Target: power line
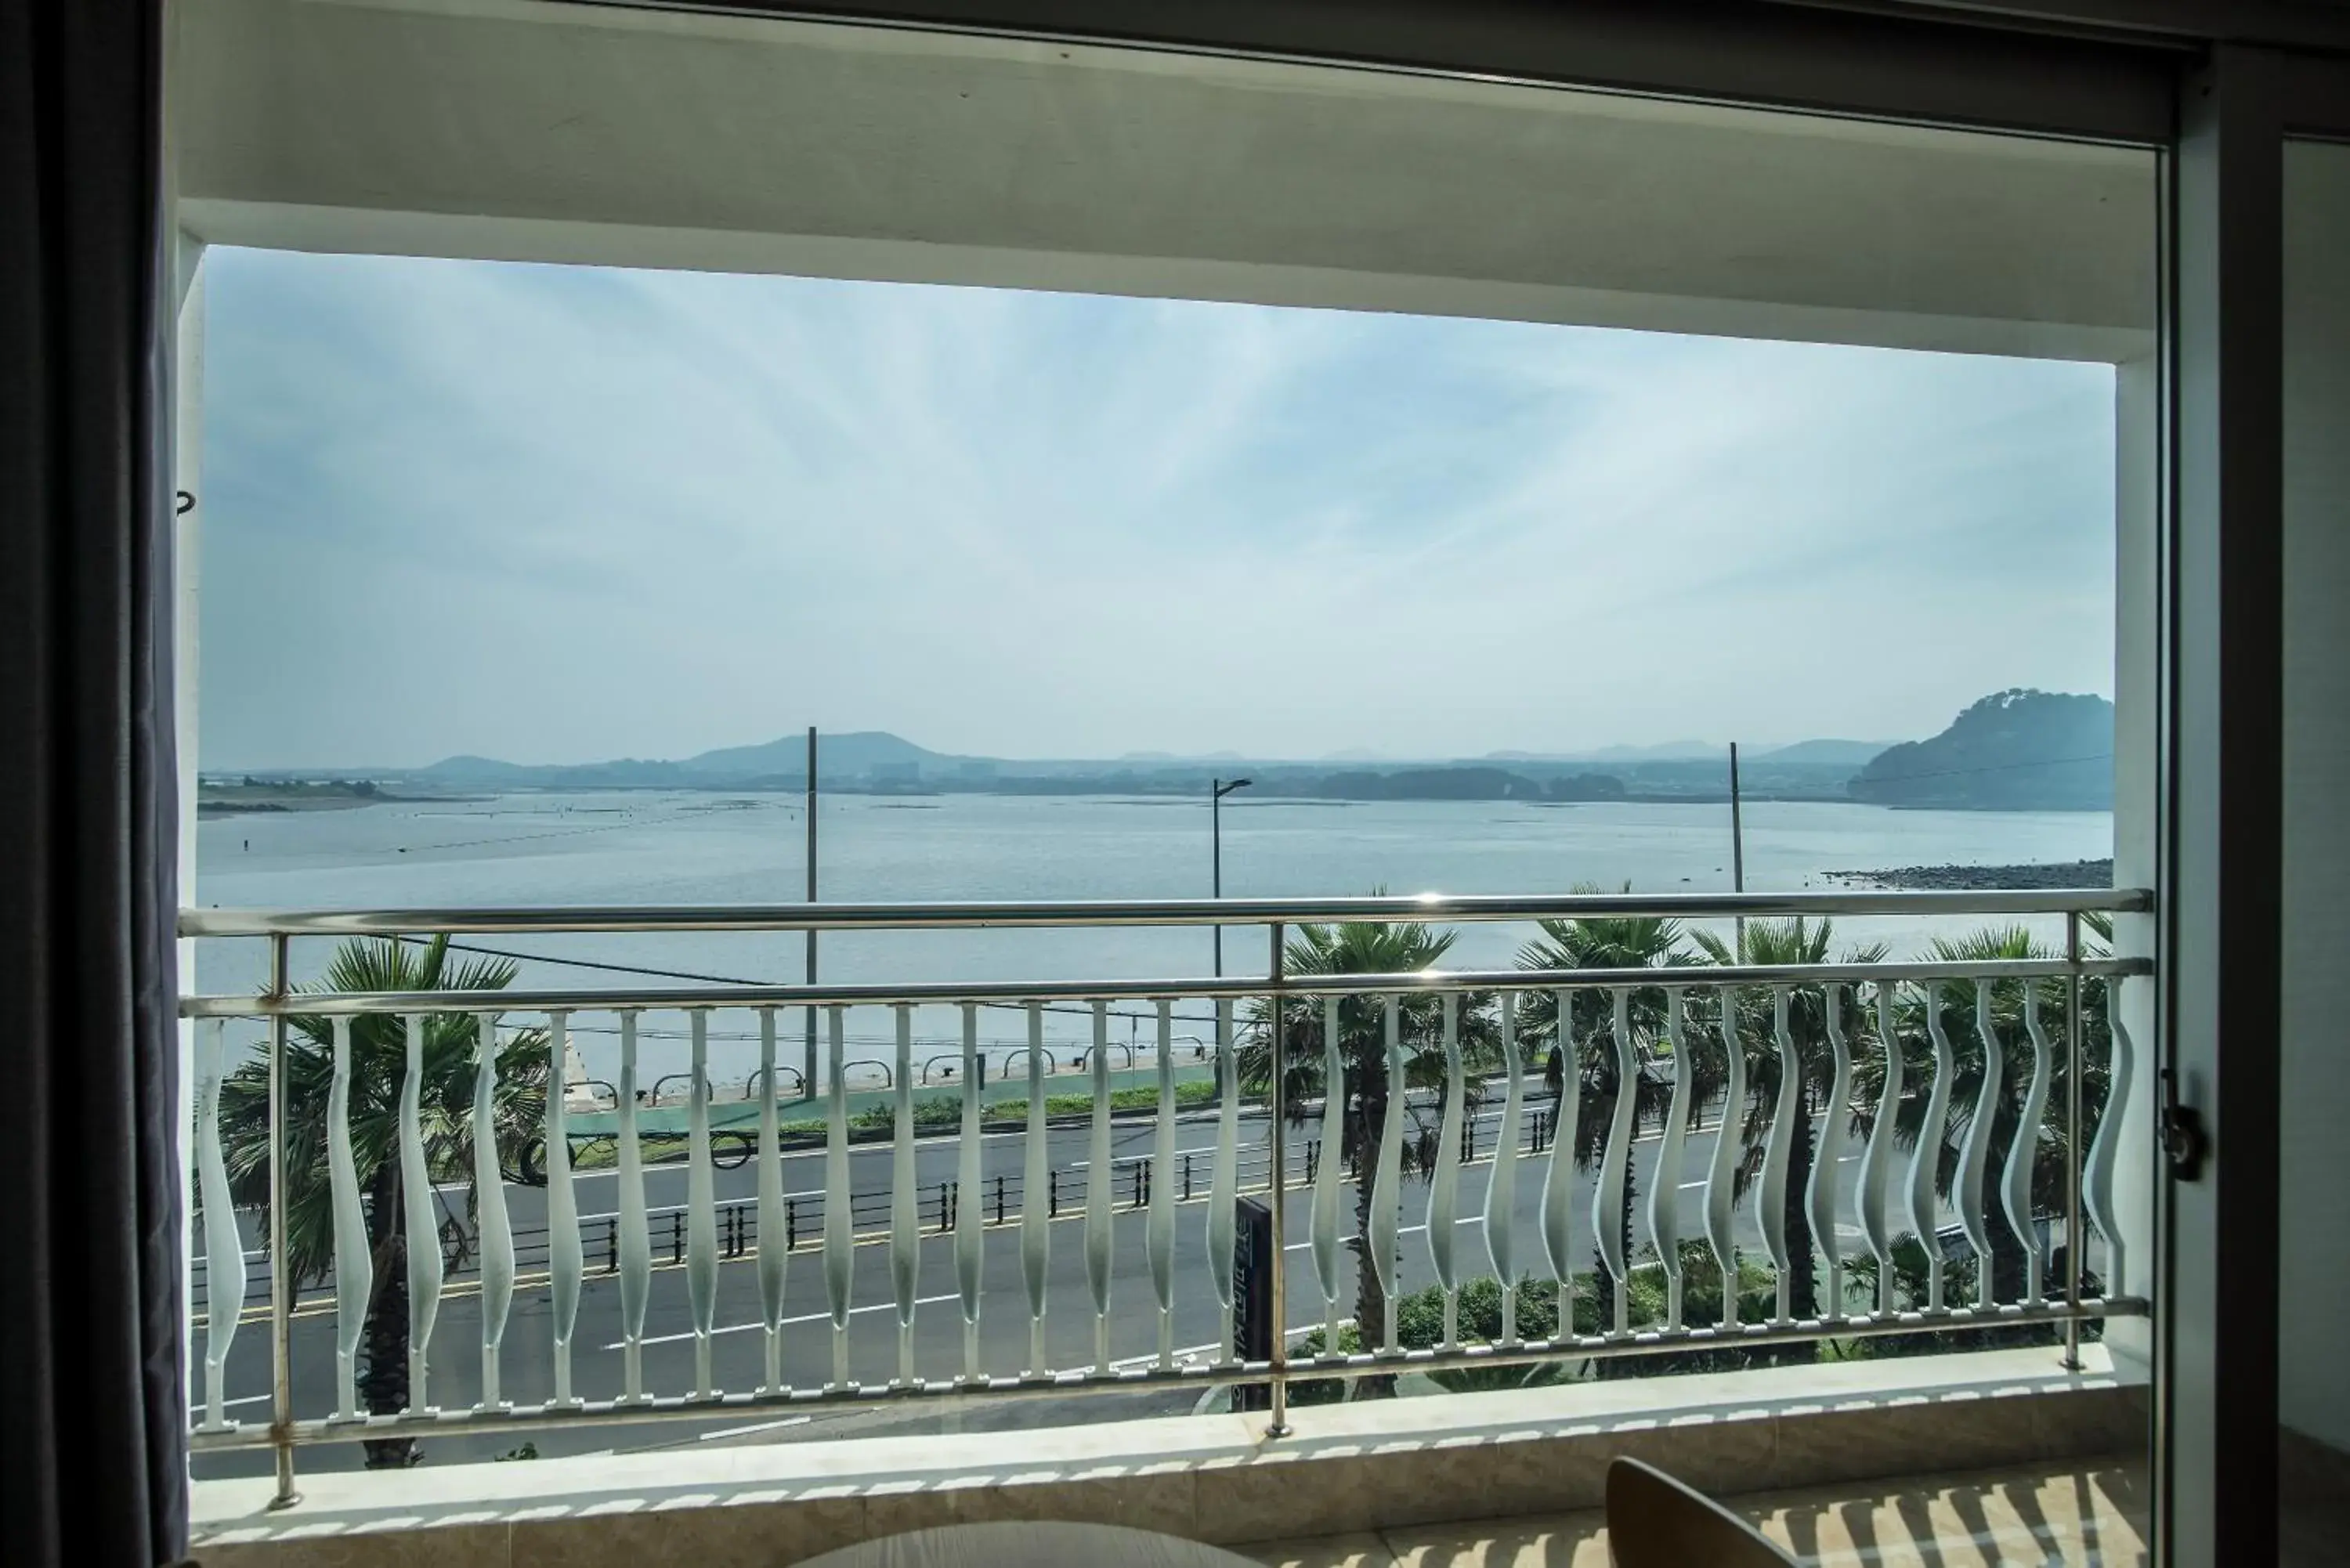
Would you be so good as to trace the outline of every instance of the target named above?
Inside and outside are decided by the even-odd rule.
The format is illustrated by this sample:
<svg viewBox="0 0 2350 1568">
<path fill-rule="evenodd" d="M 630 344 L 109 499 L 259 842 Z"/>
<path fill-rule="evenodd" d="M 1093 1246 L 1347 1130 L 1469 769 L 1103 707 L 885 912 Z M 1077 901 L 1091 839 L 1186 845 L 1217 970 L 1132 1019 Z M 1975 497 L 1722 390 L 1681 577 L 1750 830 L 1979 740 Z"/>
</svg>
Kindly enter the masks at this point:
<svg viewBox="0 0 2350 1568">
<path fill-rule="evenodd" d="M 639 977 L 662 978 L 720 985 L 752 987 L 774 983 L 770 981 L 524 952 L 451 941 L 446 945 L 452 950 L 523 961 L 547 963 Z M 431 939 L 402 935 L 391 939 L 401 944 L 429 947 Z"/>
<path fill-rule="evenodd" d="M 446 945 L 452 950 L 522 961 L 553 964 L 631 976 L 677 980 L 706 984 L 746 987 L 770 986 L 775 981 L 515 951 L 452 941 Z M 1038 1005 L 1041 1012 L 1076 1016 L 1091 1016 L 1092 1009 L 1046 1003 Z M 1026 1011 L 1028 1003 L 980 1002 L 979 1006 L 1011 1011 Z M 1155 1019 L 1157 1014 L 1111 1009 L 1108 1016 L 1128 1019 Z M 1170 1015 L 1176 1022 L 1206 1024 L 1215 1022 L 1211 1017 L 1177 1013 Z M 428 946 L 431 939 L 394 935 L 393 941 L 414 946 Z"/>
</svg>

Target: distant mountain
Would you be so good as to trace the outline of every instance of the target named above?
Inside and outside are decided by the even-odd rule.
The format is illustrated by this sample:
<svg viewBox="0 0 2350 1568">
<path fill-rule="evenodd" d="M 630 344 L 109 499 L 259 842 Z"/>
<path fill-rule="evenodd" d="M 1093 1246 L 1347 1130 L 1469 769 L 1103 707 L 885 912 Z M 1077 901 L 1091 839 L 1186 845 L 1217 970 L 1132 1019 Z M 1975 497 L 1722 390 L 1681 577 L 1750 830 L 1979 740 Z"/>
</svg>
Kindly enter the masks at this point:
<svg viewBox="0 0 2350 1568">
<path fill-rule="evenodd" d="M 1228 750 L 1204 753 L 1182 753 L 1156 750 L 1129 751 L 1120 754 L 1117 761 L 1125 764 L 1143 763 L 1170 765 L 1189 763 L 1223 763 L 1243 760 L 1242 753 Z"/>
<path fill-rule="evenodd" d="M 1405 769 L 1389 772 L 1354 771 L 1267 780 L 1258 788 L 1261 794 L 1303 798 L 1363 801 L 1443 800 L 1543 800 L 1546 794 L 1544 784 L 1499 768 L 1471 766 Z M 1623 793 L 1621 784 L 1610 779 L 1617 797 Z M 1572 798 L 1605 798 L 1577 795 Z"/>
<path fill-rule="evenodd" d="M 1895 742 L 1822 739 L 1814 739 L 1773 749 L 1743 753 L 1742 763 L 1768 762 L 1774 764 L 1831 765 L 1857 768 L 1865 766 Z"/>
<path fill-rule="evenodd" d="M 522 764 L 473 755 L 452 756 L 406 776 L 449 787 L 570 788 L 677 788 L 806 783 L 806 740 L 804 732 L 756 745 L 717 749 L 681 761 L 627 759 L 580 764 Z M 975 761 L 933 753 L 886 732 L 823 733 L 818 740 L 818 774 L 822 779 L 918 778 L 925 772 L 948 770 Z"/>
<path fill-rule="evenodd" d="M 702 782 L 675 762 L 623 759 L 588 764 L 522 764 L 470 755 L 459 755 L 400 776 L 442 788 L 465 789 L 493 788 L 506 789 L 559 788 L 577 789 L 691 787 Z"/>
<path fill-rule="evenodd" d="M 533 770 L 528 766 L 471 754 L 458 754 L 417 771 L 420 776 L 454 778 L 478 782 L 519 782 Z"/>
<path fill-rule="evenodd" d="M 1644 746 L 1611 745 L 1578 754 L 1574 760 L 1612 763 L 1698 760 L 1726 756 L 1727 745 L 1694 740 L 1683 740 Z"/>
<path fill-rule="evenodd" d="M 2004 810 L 2100 810 L 2112 808 L 2114 706 L 2102 697 L 2015 690 L 1988 695 L 1961 712 L 1946 731 L 1929 740 L 1892 746 L 1870 761 L 1846 787 L 1853 799 L 1890 805 Z"/>
<path fill-rule="evenodd" d="M 1615 744 L 1591 750 L 1539 752 L 1521 750 L 1501 750 L 1486 753 L 1479 761 L 1496 763 L 1615 763 L 1674 762 L 1726 757 L 1727 746 L 1691 739 L 1643 746 Z"/>
<path fill-rule="evenodd" d="M 937 753 L 886 732 L 858 732 L 818 735 L 818 775 L 865 775 L 879 769 L 929 768 L 963 760 Z M 807 741 L 804 732 L 756 745 L 718 749 L 702 753 L 679 764 L 689 774 L 714 779 L 805 775 Z"/>
<path fill-rule="evenodd" d="M 1218 753 L 1133 752 L 1115 760 L 1009 759 L 937 753 L 888 732 L 825 732 L 818 737 L 818 781 L 827 788 L 1053 794 L 1183 794 L 1206 788 L 1210 776 L 1253 775 L 1259 794 L 1353 799 L 1726 799 L 1727 748 L 1694 740 L 1574 753 L 1500 752 L 1474 760 L 1388 758 L 1361 747 L 1335 753 L 1316 763 Z M 577 764 L 530 764 L 471 754 L 450 757 L 421 770 L 375 770 L 363 775 L 447 791 L 554 789 L 799 789 L 806 782 L 804 731 L 758 744 L 713 749 L 681 760 L 621 759 Z M 2063 769 L 2021 794 L 2001 786 L 1896 780 L 1888 772 L 1946 772 L 1920 762 L 1888 770 L 1882 759 L 1919 750 L 1839 739 L 1816 739 L 1742 754 L 1742 784 L 1752 798 L 1860 798 L 1891 803 L 1987 805 L 2104 798 L 2105 783 L 2085 796 Z M 2045 753 L 2059 758 L 2110 751 L 2110 708 L 2101 740 Z M 1961 716 L 1967 737 L 1939 737 L 1926 746 L 1968 745 L 1983 719 Z M 1989 703 L 2100 701 L 2007 692 Z M 2035 711 L 2028 705 L 2003 722 L 2029 726 Z"/>
</svg>

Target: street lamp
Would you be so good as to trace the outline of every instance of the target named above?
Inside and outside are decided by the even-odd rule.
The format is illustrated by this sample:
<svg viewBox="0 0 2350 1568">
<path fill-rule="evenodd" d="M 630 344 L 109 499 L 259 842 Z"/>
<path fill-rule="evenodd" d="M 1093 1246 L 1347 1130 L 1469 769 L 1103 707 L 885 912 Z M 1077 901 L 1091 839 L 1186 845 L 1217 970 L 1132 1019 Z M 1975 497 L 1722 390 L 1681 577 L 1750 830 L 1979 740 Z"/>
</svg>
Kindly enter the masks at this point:
<svg viewBox="0 0 2350 1568">
<path fill-rule="evenodd" d="M 1252 779 L 1243 778 L 1227 782 L 1211 778 L 1211 841 L 1212 896 L 1221 900 L 1221 828 L 1220 822 L 1221 802 L 1225 795 L 1252 784 Z M 1214 974 L 1220 978 L 1222 973 L 1222 927 L 1214 926 Z"/>
</svg>

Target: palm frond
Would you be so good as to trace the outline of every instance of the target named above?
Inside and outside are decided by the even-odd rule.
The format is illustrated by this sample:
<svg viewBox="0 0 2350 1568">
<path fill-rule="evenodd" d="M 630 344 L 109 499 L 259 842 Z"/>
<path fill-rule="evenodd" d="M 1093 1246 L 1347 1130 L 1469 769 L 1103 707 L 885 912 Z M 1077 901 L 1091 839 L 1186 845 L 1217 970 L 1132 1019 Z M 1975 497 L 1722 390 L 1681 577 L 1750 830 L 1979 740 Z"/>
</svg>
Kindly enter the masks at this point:
<svg viewBox="0 0 2350 1568">
<path fill-rule="evenodd" d="M 278 1133 L 287 1149 L 288 1247 L 296 1277 L 320 1279 L 332 1259 L 332 1212 L 326 1162 L 327 1118 L 333 1068 L 334 1024 L 323 1015 L 296 1015 L 290 1019 L 286 1050 L 286 1121 Z M 468 1180 L 473 1175 L 473 1105 L 484 1022 L 476 1013 L 434 1012 L 421 1015 L 420 1129 L 428 1168 L 437 1180 Z M 408 1020 L 383 1013 L 350 1018 L 349 1130 L 359 1184 L 367 1192 L 397 1160 L 398 1108 L 407 1075 Z M 509 960 L 449 966 L 446 938 L 422 943 L 359 938 L 338 946 L 320 981 L 307 992 L 480 991 L 503 989 L 519 971 Z M 526 1148 L 540 1133 L 548 1085 L 559 1081 L 543 1028 L 503 1031 L 496 1044 L 493 1117 L 502 1170 L 519 1173 Z M 271 1140 L 266 1058 L 255 1054 L 224 1077 L 220 1092 L 221 1131 L 233 1198 L 242 1206 L 265 1203 Z"/>
</svg>

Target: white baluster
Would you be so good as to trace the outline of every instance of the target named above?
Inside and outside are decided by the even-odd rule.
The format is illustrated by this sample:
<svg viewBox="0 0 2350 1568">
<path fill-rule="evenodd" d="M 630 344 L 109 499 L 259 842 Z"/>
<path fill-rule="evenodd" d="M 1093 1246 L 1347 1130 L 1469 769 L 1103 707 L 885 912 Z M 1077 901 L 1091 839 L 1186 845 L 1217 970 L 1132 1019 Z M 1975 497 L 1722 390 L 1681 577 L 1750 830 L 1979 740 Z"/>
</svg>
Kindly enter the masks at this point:
<svg viewBox="0 0 2350 1568">
<path fill-rule="evenodd" d="M 1321 1143 L 1311 1202 L 1311 1248 L 1317 1282 L 1325 1303 L 1325 1356 L 1341 1355 L 1339 1305 L 1343 1285 L 1338 1225 L 1346 1094 L 1340 1033 L 1340 998 L 1324 998 L 1324 1104 L 1321 1126 Z"/>
<path fill-rule="evenodd" d="M 757 1157 L 757 1271 L 761 1299 L 764 1369 L 761 1392 L 773 1395 L 782 1391 L 781 1334 L 789 1251 L 781 1163 L 777 1057 L 777 1020 L 773 1008 L 760 1012 L 761 1077 L 763 1087 L 759 1110 Z"/>
<path fill-rule="evenodd" d="M 1519 1344 L 1516 1324 L 1518 1282 L 1513 1263 L 1513 1220 L 1515 1209 L 1515 1169 L 1523 1100 L 1523 1060 L 1516 1034 L 1513 992 L 1503 992 L 1500 998 L 1500 1021 L 1506 1081 L 1505 1097 L 1484 1204 L 1484 1239 L 1487 1254 L 1502 1293 L 1501 1344 L 1506 1346 Z M 1330 1158 L 1326 1145 L 1325 1162 Z"/>
<path fill-rule="evenodd" d="M 1159 1309 L 1158 1365 L 1162 1371 L 1173 1368 L 1174 1236 L 1174 1199 L 1176 1174 L 1176 1096 L 1170 1000 L 1158 1002 L 1158 1110 L 1150 1178 L 1146 1241 L 1154 1293 Z"/>
<path fill-rule="evenodd" d="M 618 1087 L 619 1129 L 616 1178 L 623 1345 L 623 1403 L 639 1403 L 647 1398 L 642 1377 L 641 1353 L 651 1275 L 650 1242 L 638 1124 L 638 1013 L 625 1011 L 619 1014 L 621 1058 Z"/>
<path fill-rule="evenodd" d="M 199 1189 L 203 1212 L 206 1266 L 205 1416 L 201 1430 L 226 1430 L 224 1391 L 225 1362 L 242 1317 L 247 1278 L 243 1242 L 226 1173 L 219 1124 L 219 1095 L 224 1073 L 224 1021 L 207 1021 L 201 1030 L 194 1109 Z M 338 1058 L 348 1096 L 347 1049 Z M 345 1398 L 347 1410 L 355 1408 L 352 1399 Z M 282 1261 L 272 1259 L 272 1267 L 283 1267 Z"/>
<path fill-rule="evenodd" d="M 1958 1206 L 1961 1225 L 1977 1257 L 1979 1309 L 1994 1305 L 1994 1280 L 1983 1181 L 1988 1169 L 1993 1123 L 2000 1101 L 2004 1052 L 1991 1022 L 1991 990 L 1990 981 L 1979 980 L 1976 985 L 1976 1028 L 1982 1049 L 1982 1075 L 1977 1102 L 1961 1147 Z"/>
<path fill-rule="evenodd" d="M 1581 1071 L 1572 1028 L 1571 992 L 1562 989 L 1555 993 L 1556 1048 L 1561 1064 L 1560 1090 L 1555 1111 L 1540 1214 L 1540 1226 L 1546 1258 L 1556 1287 L 1557 1322 L 1554 1338 L 1562 1341 L 1575 1336 L 1575 1295 L 1572 1227 L 1573 1157 L 1577 1127 Z"/>
<path fill-rule="evenodd" d="M 443 1282 L 443 1261 L 435 1205 L 435 1192 L 426 1159 L 421 1127 L 421 1098 L 426 1021 L 411 1014 L 405 1019 L 405 1065 L 398 1113 L 410 1324 L 409 1361 L 411 1409 L 421 1412 L 434 1410 L 428 1398 L 429 1346 Z"/>
<path fill-rule="evenodd" d="M 327 1114 L 328 1152 L 334 1243 L 337 1315 L 338 1419 L 361 1419 L 356 1387 L 356 1360 L 373 1284 L 373 1261 L 358 1181 L 350 1132 L 349 1099 L 352 1082 L 351 1043 L 352 1020 L 339 1015 L 332 1021 L 333 1065 Z"/>
<path fill-rule="evenodd" d="M 567 1013 L 559 1011 L 549 1013 L 548 1086 L 545 1105 L 546 1190 L 545 1201 L 548 1231 L 550 1314 L 554 1353 L 555 1406 L 577 1406 L 572 1387 L 572 1345 L 585 1269 L 567 1125 Z"/>
<path fill-rule="evenodd" d="M 1028 1095 L 1021 1236 L 1021 1259 L 1030 1320 L 1029 1377 L 1049 1376 L 1044 1340 L 1050 1240 L 1051 1184 L 1045 1106 L 1045 1062 L 1041 1005 L 1031 1002 L 1027 1008 L 1028 1039 Z"/>
<path fill-rule="evenodd" d="M 2052 1069 L 2052 1047 L 2038 1012 L 2035 981 L 2022 981 L 2022 1002 L 2027 1031 L 2033 1051 L 2033 1074 L 2005 1168 L 2003 1189 L 2004 1206 L 2009 1223 L 2025 1251 L 2027 1261 L 2026 1301 L 2034 1306 L 2043 1303 L 2049 1243 L 2036 1222 L 2033 1199 L 2033 1182 L 2049 1093 Z"/>
<path fill-rule="evenodd" d="M 1444 1295 L 1443 1348 L 1457 1348 L 1459 1278 L 1455 1265 L 1460 1156 L 1465 1085 L 1459 1038 L 1459 995 L 1449 992 L 1441 998 L 1445 1075 L 1436 1170 L 1431 1180 L 1427 1231 L 1432 1267 Z"/>
<path fill-rule="evenodd" d="M 1805 1193 L 1805 1210 L 1815 1246 L 1825 1255 L 1828 1290 L 1820 1314 L 1823 1319 L 1844 1317 L 1844 1255 L 1836 1221 L 1837 1192 L 1851 1111 L 1852 1059 L 1842 1023 L 1843 987 L 1833 983 L 1823 986 L 1823 1006 L 1833 1061 L 1832 1079 Z"/>
<path fill-rule="evenodd" d="M 1385 1049 L 1388 1095 L 1366 1240 L 1371 1250 L 1374 1269 L 1385 1303 L 1384 1323 L 1378 1345 L 1379 1354 L 1398 1353 L 1398 1278 L 1402 1148 L 1407 1088 L 1404 1057 L 1401 1043 L 1399 998 L 1388 996 L 1385 1007 Z M 1369 1325 L 1358 1323 L 1358 1331 L 1367 1344 L 1369 1339 Z"/>
<path fill-rule="evenodd" d="M 1628 1260 L 1626 1254 L 1625 1199 L 1627 1165 L 1637 1110 L 1638 1064 L 1628 1016 L 1628 990 L 1613 990 L 1611 1033 L 1617 1072 L 1617 1090 L 1609 1132 L 1594 1193 L 1594 1227 L 1603 1264 L 1613 1284 L 1614 1310 L 1613 1332 L 1620 1335 L 1628 1332 Z"/>
<path fill-rule="evenodd" d="M 1692 1076 L 1692 1057 L 1684 1019 L 1685 992 L 1678 987 L 1668 990 L 1668 1044 L 1675 1072 L 1671 1098 L 1648 1190 L 1648 1216 L 1649 1234 L 1666 1277 L 1668 1288 L 1666 1328 L 1676 1331 L 1682 1326 L 1684 1279 L 1679 1248 L 1679 1190 Z"/>
<path fill-rule="evenodd" d="M 1934 1056 L 1934 1076 L 1929 1087 L 1928 1103 L 1913 1150 L 1908 1185 L 1911 1225 L 1927 1255 L 1929 1265 L 1929 1311 L 1944 1310 L 1944 1261 L 1937 1220 L 1937 1183 L 1939 1158 L 1943 1143 L 1955 1071 L 1955 1055 L 1942 1020 L 1939 985 L 1929 981 L 1925 986 L 1928 1026 Z"/>
<path fill-rule="evenodd" d="M 964 1326 L 964 1376 L 974 1381 L 982 1378 L 979 1339 L 983 1251 L 984 1199 L 982 1153 L 985 1064 L 978 1050 L 977 1006 L 966 1002 L 962 1007 L 962 1107 L 955 1208 L 955 1257 L 961 1313 Z"/>
<path fill-rule="evenodd" d="M 1790 1322 L 1793 1281 L 1786 1225 L 1785 1199 L 1795 1123 L 1804 1114 L 1802 1070 L 1789 1031 L 1790 990 L 1784 985 L 1773 987 L 1773 1032 L 1779 1067 L 1779 1087 L 1756 1196 L 1759 1226 L 1765 1251 L 1776 1275 L 1775 1323 Z"/>
<path fill-rule="evenodd" d="M 1721 1011 L 1719 1030 L 1726 1061 L 1724 1097 L 1706 1190 L 1706 1221 L 1709 1241 L 1719 1262 L 1723 1283 L 1721 1328 L 1731 1331 L 1739 1327 L 1739 1272 L 1734 1231 L 1735 1188 L 1746 1106 L 1746 1057 L 1738 1025 L 1738 998 L 1731 987 L 1719 990 Z"/>
<path fill-rule="evenodd" d="M 1096 1372 L 1107 1376 L 1110 1371 L 1108 1315 L 1111 1281 L 1113 1206 L 1115 1196 L 1115 1175 L 1111 1162 L 1110 1117 L 1111 1087 L 1107 1062 L 1107 1005 L 1097 1000 L 1093 1005 L 1093 1042 L 1091 1056 L 1092 1117 L 1088 1156 L 1084 1243 L 1087 1282 L 1095 1314 Z"/>
<path fill-rule="evenodd" d="M 917 1177 L 914 1144 L 913 1065 L 911 1042 L 911 1007 L 901 1004 L 896 1008 L 895 1121 L 893 1136 L 891 1220 L 889 1256 L 893 1299 L 899 1331 L 898 1384 L 902 1386 L 914 1384 L 913 1328 L 915 1324 L 920 1258 Z"/>
<path fill-rule="evenodd" d="M 707 1011 L 690 1012 L 690 1083 L 686 1262 L 687 1284 L 695 1352 L 696 1398 L 713 1398 L 712 1344 L 718 1266 L 713 1167 L 711 1139 L 710 1085 L 707 1060 Z"/>
<path fill-rule="evenodd" d="M 1237 1129 L 1240 1099 L 1238 1064 L 1232 1035 L 1232 1008 L 1228 998 L 1215 1002 L 1217 1064 L 1222 1093 L 1216 1143 L 1212 1159 L 1207 1231 L 1211 1276 L 1221 1310 L 1221 1334 L 1217 1364 L 1227 1365 L 1235 1359 L 1234 1307 L 1236 1166 Z"/>
<path fill-rule="evenodd" d="M 2088 1150 L 2084 1169 L 2084 1204 L 2105 1242 L 2106 1264 L 2103 1294 L 2109 1300 L 2127 1293 L 2123 1237 L 2113 1190 L 2121 1125 L 2126 1116 L 2134 1063 L 2134 1047 L 2123 1021 L 2122 979 L 2116 977 L 2106 980 L 2106 1015 L 2111 1041 L 2107 1092 L 2096 1132 Z"/>
<path fill-rule="evenodd" d="M 478 1020 L 476 1070 L 471 1116 L 477 1239 L 480 1250 L 482 1388 L 480 1409 L 491 1410 L 507 1407 L 500 1394 L 501 1348 L 515 1279 L 515 1255 L 499 1158 L 495 1108 L 496 1076 L 495 1013 L 483 1013 Z"/>
<path fill-rule="evenodd" d="M 834 1388 L 853 1388 L 848 1371 L 848 1338 L 853 1282 L 855 1223 L 849 1167 L 849 1137 L 846 1102 L 844 1009 L 837 1005 L 827 1009 L 827 1136 L 822 1258 L 832 1334 Z"/>
<path fill-rule="evenodd" d="M 1877 1314 L 1892 1314 L 1897 1272 L 1894 1245 L 1898 1231 L 1893 1207 L 1892 1172 L 1904 1066 L 1902 1049 L 1895 1021 L 1895 982 L 1887 981 L 1877 983 L 1877 1033 L 1886 1056 L 1882 1087 L 1862 1157 L 1858 1197 L 1861 1226 L 1878 1271 Z"/>
</svg>

